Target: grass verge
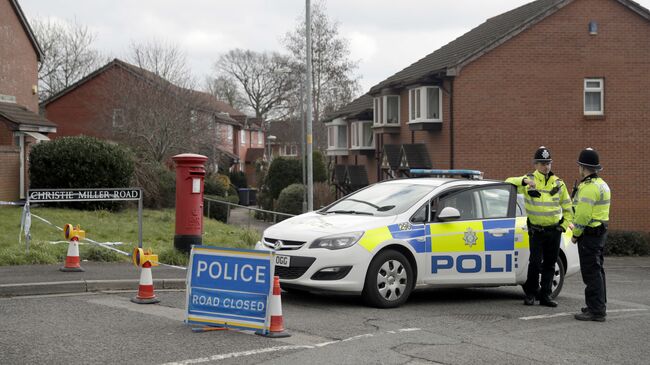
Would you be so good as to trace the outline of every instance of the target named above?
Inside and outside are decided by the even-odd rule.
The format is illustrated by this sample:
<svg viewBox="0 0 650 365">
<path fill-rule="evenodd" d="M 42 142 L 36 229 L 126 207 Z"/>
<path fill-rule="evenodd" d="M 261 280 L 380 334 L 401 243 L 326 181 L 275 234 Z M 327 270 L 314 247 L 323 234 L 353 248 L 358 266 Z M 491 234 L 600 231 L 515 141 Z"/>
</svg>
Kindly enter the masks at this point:
<svg viewBox="0 0 650 365">
<path fill-rule="evenodd" d="M 22 207 L 0 207 L 0 266 L 30 264 L 51 264 L 63 262 L 67 253 L 68 244 L 64 239 L 62 232 L 32 216 L 30 251 L 26 253 L 24 235 L 19 245 L 20 224 Z M 95 211 L 84 211 L 58 208 L 32 207 L 31 212 L 49 221 L 60 228 L 69 223 L 79 227 L 86 232 L 86 237 L 98 242 L 123 242 L 112 246 L 122 251 L 130 253 L 138 244 L 138 228 L 137 209 L 128 209 L 115 213 L 101 210 Z M 171 209 L 164 210 L 143 210 L 143 248 L 151 248 L 154 254 L 159 254 L 159 262 L 177 265 L 186 265 L 188 260 L 186 255 L 174 249 L 173 244 L 175 225 L 175 211 Z M 260 236 L 254 231 L 224 224 L 215 220 L 204 218 L 203 245 L 238 248 L 252 248 Z M 129 260 L 130 258 L 102 247 L 88 243 L 80 245 L 80 256 L 82 260 L 112 262 Z"/>
</svg>

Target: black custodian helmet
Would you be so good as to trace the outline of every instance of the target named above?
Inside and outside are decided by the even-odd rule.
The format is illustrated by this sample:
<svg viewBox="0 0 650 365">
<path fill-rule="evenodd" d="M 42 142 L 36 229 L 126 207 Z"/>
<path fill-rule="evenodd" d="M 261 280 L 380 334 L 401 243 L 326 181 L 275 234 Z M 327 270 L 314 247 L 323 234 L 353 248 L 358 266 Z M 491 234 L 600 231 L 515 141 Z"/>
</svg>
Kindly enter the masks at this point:
<svg viewBox="0 0 650 365">
<path fill-rule="evenodd" d="M 580 165 L 597 170 L 598 171 L 603 169 L 599 162 L 599 156 L 597 152 L 592 148 L 586 148 L 580 152 L 580 154 L 577 163 Z"/>
<path fill-rule="evenodd" d="M 540 147 L 539 147 L 535 153 L 533 161 L 536 162 L 552 162 L 552 160 L 550 152 L 546 147 L 542 146 Z"/>
</svg>

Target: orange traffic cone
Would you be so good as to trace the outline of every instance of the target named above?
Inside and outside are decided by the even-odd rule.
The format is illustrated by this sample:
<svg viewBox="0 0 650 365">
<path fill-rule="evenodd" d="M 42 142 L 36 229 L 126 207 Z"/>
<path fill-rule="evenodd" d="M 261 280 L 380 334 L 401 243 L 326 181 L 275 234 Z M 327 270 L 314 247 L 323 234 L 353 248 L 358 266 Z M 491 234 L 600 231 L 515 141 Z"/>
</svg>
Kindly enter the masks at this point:
<svg viewBox="0 0 650 365">
<path fill-rule="evenodd" d="M 60 271 L 67 272 L 81 272 L 85 271 L 80 265 L 79 249 L 78 244 L 78 237 L 74 237 L 69 240 L 69 244 L 67 254 L 65 261 L 64 266 L 60 268 Z"/>
<path fill-rule="evenodd" d="M 270 327 L 268 332 L 258 334 L 266 337 L 277 338 L 287 337 L 292 336 L 286 332 L 284 327 L 283 320 L 281 300 L 281 290 L 280 285 L 279 276 L 274 276 L 273 290 L 272 297 L 271 297 L 269 310 L 270 314 Z"/>
<path fill-rule="evenodd" d="M 155 296 L 152 276 L 151 269 L 152 264 L 147 260 L 142 266 L 140 279 L 139 284 L 138 292 L 137 296 L 131 299 L 132 302 L 140 304 L 153 304 L 161 301 Z"/>
</svg>

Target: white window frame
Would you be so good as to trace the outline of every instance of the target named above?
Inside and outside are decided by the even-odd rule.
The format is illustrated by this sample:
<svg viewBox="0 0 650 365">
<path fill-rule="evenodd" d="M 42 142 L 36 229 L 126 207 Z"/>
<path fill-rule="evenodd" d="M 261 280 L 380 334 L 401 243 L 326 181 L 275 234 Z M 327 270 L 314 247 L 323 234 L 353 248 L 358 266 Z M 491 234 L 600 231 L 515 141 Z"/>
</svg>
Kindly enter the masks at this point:
<svg viewBox="0 0 650 365">
<path fill-rule="evenodd" d="M 258 131 L 257 134 L 258 137 L 257 138 L 258 145 L 263 145 L 263 133 L 262 131 Z"/>
<path fill-rule="evenodd" d="M 117 109 L 113 109 L 112 120 L 112 125 L 114 128 L 123 126 L 124 124 L 124 111 L 123 109 L 115 108 Z"/>
<path fill-rule="evenodd" d="M 348 150 L 348 127 L 347 123 L 342 118 L 338 118 L 331 122 L 327 124 L 328 132 L 327 134 L 328 138 L 328 150 Z M 346 132 L 346 139 L 342 145 L 339 140 L 339 128 L 345 128 Z"/>
<path fill-rule="evenodd" d="M 409 89 L 409 123 L 438 123 L 443 121 L 443 106 L 442 89 L 438 86 L 424 86 L 420 87 Z M 438 118 L 427 118 L 429 107 L 427 94 L 430 89 L 438 89 Z"/>
<path fill-rule="evenodd" d="M 394 94 L 389 95 L 385 95 L 373 98 L 373 127 L 392 126 L 400 126 L 401 122 L 401 99 L 400 95 Z M 388 101 L 393 98 L 397 99 L 397 122 L 389 123 L 388 120 Z"/>
<path fill-rule="evenodd" d="M 375 136 L 373 136 L 372 145 L 364 145 L 362 141 L 365 141 L 364 129 L 364 125 L 367 124 L 373 125 L 373 121 L 356 121 L 351 123 L 350 129 L 351 131 L 351 149 L 375 149 Z M 369 133 L 374 133 L 371 128 Z"/>
<path fill-rule="evenodd" d="M 227 140 L 232 141 L 233 139 L 233 131 L 234 129 L 232 125 L 227 125 Z"/>
<path fill-rule="evenodd" d="M 241 129 L 240 136 L 240 141 L 241 145 L 245 145 L 246 143 L 246 130 L 242 129 Z"/>
<path fill-rule="evenodd" d="M 604 115 L 604 78 L 586 78 L 584 80 L 583 103 L 583 111 L 586 116 L 593 115 L 600 116 Z M 596 93 L 596 92 L 600 93 L 600 111 L 586 111 L 587 103 L 587 93 Z M 598 82 L 600 86 L 598 87 L 589 87 L 588 84 L 593 82 Z"/>
</svg>

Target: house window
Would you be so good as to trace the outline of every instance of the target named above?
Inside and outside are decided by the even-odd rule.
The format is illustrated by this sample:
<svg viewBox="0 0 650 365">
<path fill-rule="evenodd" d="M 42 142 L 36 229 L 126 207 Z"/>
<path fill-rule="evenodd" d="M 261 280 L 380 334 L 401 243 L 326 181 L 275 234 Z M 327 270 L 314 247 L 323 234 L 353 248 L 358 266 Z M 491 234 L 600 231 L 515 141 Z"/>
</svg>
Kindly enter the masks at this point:
<svg viewBox="0 0 650 365">
<path fill-rule="evenodd" d="M 232 141 L 233 137 L 233 126 L 231 125 L 227 125 L 227 139 L 230 141 Z"/>
<path fill-rule="evenodd" d="M 263 133 L 260 131 L 257 132 L 257 138 L 258 136 L 257 140 L 258 145 L 263 145 Z"/>
<path fill-rule="evenodd" d="M 341 119 L 336 119 L 332 124 L 328 126 L 328 149 L 348 149 L 347 132 L 347 123 Z"/>
<path fill-rule="evenodd" d="M 112 126 L 115 127 L 119 127 L 124 125 L 124 113 L 122 109 L 113 109 L 112 122 Z"/>
<path fill-rule="evenodd" d="M 400 122 L 400 99 L 399 95 L 388 95 L 374 98 L 373 121 L 374 125 L 389 125 L 397 126 Z"/>
<path fill-rule="evenodd" d="M 241 139 L 240 141 L 242 145 L 245 145 L 246 141 L 246 131 L 242 129 L 240 132 L 240 139 Z"/>
<path fill-rule="evenodd" d="M 357 149 L 374 148 L 374 134 L 372 128 L 372 121 L 362 121 L 360 122 L 353 122 L 351 125 L 351 145 L 353 149 Z"/>
<path fill-rule="evenodd" d="M 426 122 L 438 122 L 442 121 L 442 94 L 439 87 L 433 86 L 426 86 L 409 90 L 409 122 L 415 123 Z"/>
<path fill-rule="evenodd" d="M 584 115 L 604 115 L 604 84 L 603 79 L 584 79 Z"/>
</svg>

